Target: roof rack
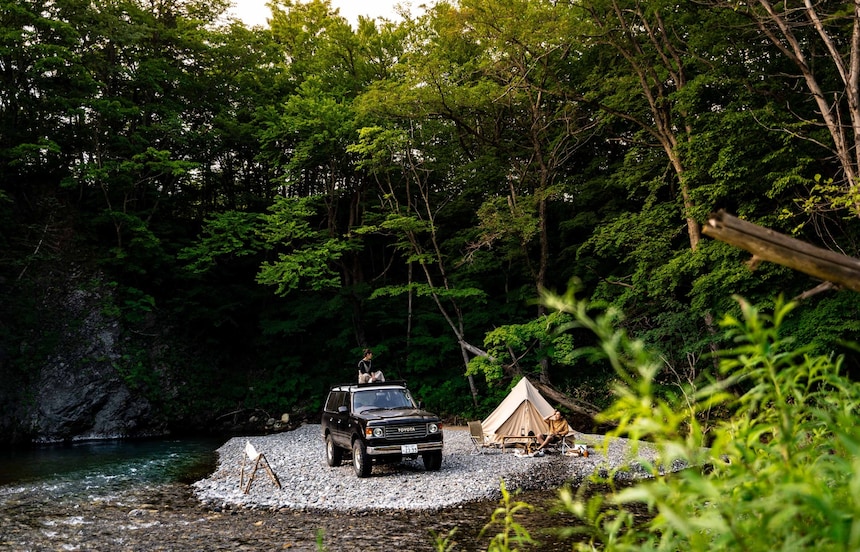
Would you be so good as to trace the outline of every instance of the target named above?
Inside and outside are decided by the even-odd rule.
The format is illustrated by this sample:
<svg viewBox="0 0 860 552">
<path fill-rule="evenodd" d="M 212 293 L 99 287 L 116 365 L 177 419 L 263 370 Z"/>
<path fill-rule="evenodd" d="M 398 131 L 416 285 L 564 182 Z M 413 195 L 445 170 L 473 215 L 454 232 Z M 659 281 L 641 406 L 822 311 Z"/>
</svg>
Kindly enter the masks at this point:
<svg viewBox="0 0 860 552">
<path fill-rule="evenodd" d="M 401 385 L 405 387 L 409 387 L 408 386 L 405 380 L 385 380 L 387 381 L 379 382 L 359 383 L 355 382 L 345 383 L 336 384 L 331 386 L 332 388 L 339 387 L 349 386 L 362 387 L 370 387 L 388 385 Z"/>
</svg>

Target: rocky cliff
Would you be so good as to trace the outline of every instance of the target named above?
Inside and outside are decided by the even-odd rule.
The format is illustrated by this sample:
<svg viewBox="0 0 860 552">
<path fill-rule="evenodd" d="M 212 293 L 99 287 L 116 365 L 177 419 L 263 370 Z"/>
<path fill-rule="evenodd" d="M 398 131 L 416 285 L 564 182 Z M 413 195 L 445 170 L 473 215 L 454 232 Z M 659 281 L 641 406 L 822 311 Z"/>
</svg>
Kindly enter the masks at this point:
<svg viewBox="0 0 860 552">
<path fill-rule="evenodd" d="M 134 381 L 134 367 L 140 365 L 140 353 L 147 345 L 125 329 L 119 320 L 112 288 L 95 276 L 73 269 L 60 278 L 52 277 L 52 283 L 34 304 L 38 330 L 20 343 L 4 343 L 5 353 L 0 362 L 9 362 L 10 346 L 33 352 L 28 355 L 26 372 L 5 370 L 6 384 L 0 394 L 0 442 L 48 442 L 160 435 L 166 433 L 166 422 L 153 407 L 145 389 Z"/>
</svg>

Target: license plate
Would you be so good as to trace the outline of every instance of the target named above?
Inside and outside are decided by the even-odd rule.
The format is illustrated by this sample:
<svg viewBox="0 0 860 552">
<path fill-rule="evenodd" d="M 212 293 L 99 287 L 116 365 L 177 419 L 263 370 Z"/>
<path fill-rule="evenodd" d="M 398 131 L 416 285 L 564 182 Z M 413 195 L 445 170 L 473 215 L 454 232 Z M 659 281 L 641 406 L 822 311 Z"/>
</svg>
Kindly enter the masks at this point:
<svg viewBox="0 0 860 552">
<path fill-rule="evenodd" d="M 405 455 L 410 454 L 417 454 L 418 452 L 418 445 L 416 444 L 409 444 L 407 445 L 401 445 L 401 453 Z"/>
</svg>

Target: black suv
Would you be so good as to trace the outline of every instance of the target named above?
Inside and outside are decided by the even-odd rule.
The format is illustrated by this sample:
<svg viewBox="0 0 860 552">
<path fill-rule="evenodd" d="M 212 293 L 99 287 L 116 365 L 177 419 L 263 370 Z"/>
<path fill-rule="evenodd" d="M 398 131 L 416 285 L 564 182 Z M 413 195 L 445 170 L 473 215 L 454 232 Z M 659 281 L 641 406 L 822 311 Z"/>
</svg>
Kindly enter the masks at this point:
<svg viewBox="0 0 860 552">
<path fill-rule="evenodd" d="M 357 477 L 368 477 L 372 470 L 372 463 L 399 462 L 405 458 L 415 459 L 420 454 L 426 469 L 432 472 L 441 468 L 443 443 L 442 426 L 439 416 L 419 409 L 403 381 L 360 384 L 343 384 L 332 387 L 325 404 L 321 422 L 328 466 L 340 466 L 345 451 L 352 451 L 352 464 Z"/>
</svg>

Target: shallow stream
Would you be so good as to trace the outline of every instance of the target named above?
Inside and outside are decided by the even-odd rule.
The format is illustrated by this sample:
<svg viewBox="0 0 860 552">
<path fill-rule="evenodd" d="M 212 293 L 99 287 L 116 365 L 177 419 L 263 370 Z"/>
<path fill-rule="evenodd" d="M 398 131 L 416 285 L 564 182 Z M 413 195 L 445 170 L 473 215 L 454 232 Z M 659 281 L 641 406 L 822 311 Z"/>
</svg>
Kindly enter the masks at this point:
<svg viewBox="0 0 860 552">
<path fill-rule="evenodd" d="M 206 476 L 215 467 L 215 451 L 223 442 L 217 440 L 172 440 L 95 442 L 0 452 L 0 550 L 14 552 L 69 550 L 94 551 L 189 551 L 242 550 L 413 551 L 436 550 L 434 535 L 444 536 L 455 529 L 453 551 L 485 550 L 497 528 L 481 535 L 498 502 L 479 502 L 437 512 L 391 511 L 359 514 L 317 513 L 286 510 L 240 510 L 216 511 L 202 507 L 192 494 L 188 483 Z M 545 532 L 545 528 L 562 526 L 572 521 L 553 512 L 554 492 L 529 493 L 516 498 L 537 506 L 520 520 L 542 544 L 532 549 L 541 551 L 570 550 L 570 542 L 561 541 Z"/>
</svg>

